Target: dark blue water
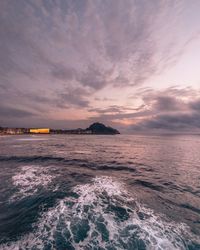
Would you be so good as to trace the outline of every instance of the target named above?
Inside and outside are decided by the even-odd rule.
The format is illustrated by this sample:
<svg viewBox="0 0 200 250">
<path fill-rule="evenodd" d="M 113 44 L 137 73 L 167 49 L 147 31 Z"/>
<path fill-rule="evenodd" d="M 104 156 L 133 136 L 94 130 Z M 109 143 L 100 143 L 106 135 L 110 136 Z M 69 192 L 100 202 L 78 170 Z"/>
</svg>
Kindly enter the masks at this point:
<svg viewBox="0 0 200 250">
<path fill-rule="evenodd" d="M 194 136 L 127 136 L 119 135 L 115 136 L 59 135 L 40 135 L 36 136 L 0 136 L 0 249 L 55 249 L 64 250 L 77 249 L 92 250 L 137 249 L 188 249 L 193 250 L 200 249 L 200 137 Z"/>
</svg>

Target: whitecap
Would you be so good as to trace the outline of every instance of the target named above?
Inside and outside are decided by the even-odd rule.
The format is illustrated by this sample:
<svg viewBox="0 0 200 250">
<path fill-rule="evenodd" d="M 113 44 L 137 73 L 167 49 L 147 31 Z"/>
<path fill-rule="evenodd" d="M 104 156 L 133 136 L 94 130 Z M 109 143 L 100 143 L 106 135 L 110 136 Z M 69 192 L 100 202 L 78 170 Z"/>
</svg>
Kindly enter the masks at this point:
<svg viewBox="0 0 200 250">
<path fill-rule="evenodd" d="M 19 198 L 23 198 L 27 196 L 35 194 L 41 186 L 44 188 L 46 188 L 55 176 L 53 176 L 49 173 L 50 171 L 49 170 L 53 168 L 51 167 L 43 167 L 39 165 L 27 165 L 21 167 L 19 172 L 15 174 L 12 178 L 13 185 L 17 188 L 17 192 L 11 197 L 11 201 L 14 199 Z"/>
<path fill-rule="evenodd" d="M 166 221 L 163 216 L 157 215 L 151 210 L 146 208 L 133 199 L 126 189 L 123 183 L 116 180 L 110 177 L 103 176 L 97 177 L 90 183 L 83 185 L 78 185 L 73 189 L 74 195 L 65 198 L 59 201 L 55 207 L 42 214 L 39 223 L 34 225 L 34 231 L 22 237 L 19 241 L 11 243 L 8 245 L 3 245 L 0 249 L 54 249 L 95 249 L 100 246 L 103 249 L 138 249 L 161 250 L 169 250 L 176 249 L 183 250 L 188 249 L 188 242 L 185 237 L 196 240 L 186 225 L 173 222 Z M 61 243 L 62 241 L 62 248 L 59 247 Z"/>
</svg>

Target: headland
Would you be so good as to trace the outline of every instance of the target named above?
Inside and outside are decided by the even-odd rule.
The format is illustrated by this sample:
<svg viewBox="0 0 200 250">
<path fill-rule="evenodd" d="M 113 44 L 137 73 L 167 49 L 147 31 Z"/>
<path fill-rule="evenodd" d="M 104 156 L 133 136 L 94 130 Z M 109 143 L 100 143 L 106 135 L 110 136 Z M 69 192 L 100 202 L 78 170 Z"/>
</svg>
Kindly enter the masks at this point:
<svg viewBox="0 0 200 250">
<path fill-rule="evenodd" d="M 0 127 L 0 135 L 14 135 L 33 134 L 87 134 L 109 135 L 113 135 L 120 134 L 120 133 L 117 129 L 110 127 L 98 122 L 91 124 L 88 128 L 84 129 L 80 128 L 74 129 L 62 129 L 42 128 L 16 128 Z"/>
</svg>

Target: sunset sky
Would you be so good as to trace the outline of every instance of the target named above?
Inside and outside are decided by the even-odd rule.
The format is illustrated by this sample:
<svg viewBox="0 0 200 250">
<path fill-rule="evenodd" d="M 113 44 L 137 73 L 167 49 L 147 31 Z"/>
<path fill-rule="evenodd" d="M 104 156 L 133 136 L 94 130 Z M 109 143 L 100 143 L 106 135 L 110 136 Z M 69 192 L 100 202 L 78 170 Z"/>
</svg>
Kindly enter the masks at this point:
<svg viewBox="0 0 200 250">
<path fill-rule="evenodd" d="M 68 128 L 86 127 L 93 122 L 98 121 L 114 127 L 124 133 L 157 132 L 200 132 L 200 0 L 49 0 L 0 0 L 0 126 Z"/>
</svg>

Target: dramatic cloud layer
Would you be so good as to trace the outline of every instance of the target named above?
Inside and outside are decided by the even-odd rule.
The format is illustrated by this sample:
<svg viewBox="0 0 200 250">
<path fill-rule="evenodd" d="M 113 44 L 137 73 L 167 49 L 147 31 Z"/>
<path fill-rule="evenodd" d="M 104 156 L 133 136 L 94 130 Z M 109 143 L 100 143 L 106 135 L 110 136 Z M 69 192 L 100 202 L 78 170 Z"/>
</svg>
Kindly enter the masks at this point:
<svg viewBox="0 0 200 250">
<path fill-rule="evenodd" d="M 137 92 L 134 96 L 130 96 L 131 99 L 141 99 L 142 103 L 137 108 L 133 109 L 128 109 L 123 107 L 117 106 L 111 106 L 106 109 L 100 109 L 94 110 L 98 113 L 97 120 L 110 121 L 117 123 L 121 123 L 125 125 L 129 132 L 143 132 L 147 133 L 152 132 L 164 132 L 166 129 L 166 132 L 197 132 L 200 127 L 200 91 L 194 90 L 190 88 L 175 88 L 171 87 L 166 89 L 163 91 L 156 91 L 152 89 L 144 89 Z M 91 120 L 95 119 L 95 117 L 91 117 Z M 94 111 L 93 109 L 90 111 Z"/>
<path fill-rule="evenodd" d="M 144 120 L 135 125 L 131 127 L 133 130 L 144 131 L 156 131 L 160 130 L 162 131 L 166 130 L 172 132 L 197 132 L 200 127 L 200 105 L 199 107 L 200 99 L 200 91 L 194 91 L 188 88 L 182 89 L 169 88 L 163 92 L 153 93 L 149 90 L 148 97 L 144 96 L 144 100 L 146 104 L 149 113 L 147 115 Z"/>
<path fill-rule="evenodd" d="M 186 77 L 194 81 L 190 83 L 180 82 L 179 72 L 182 65 L 186 62 L 185 55 L 191 60 L 198 54 L 193 52 L 198 45 L 200 33 L 198 15 L 199 2 L 194 0 L 190 2 L 171 0 L 104 0 L 82 0 L 1 0 L 0 5 L 0 88 L 0 125 L 7 126 L 46 126 L 63 127 L 84 126 L 97 120 L 116 126 L 124 131 L 140 131 L 156 129 L 180 129 L 189 130 L 198 128 L 199 114 L 199 103 L 197 87 L 200 81 L 196 76 L 195 65 L 191 64 Z M 168 88 L 178 84 L 180 87 Z M 173 80 L 172 84 L 167 79 Z"/>
</svg>

